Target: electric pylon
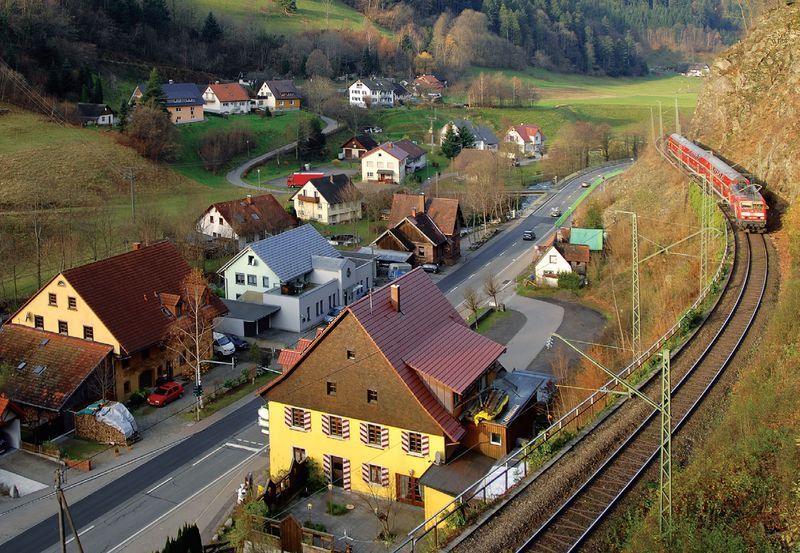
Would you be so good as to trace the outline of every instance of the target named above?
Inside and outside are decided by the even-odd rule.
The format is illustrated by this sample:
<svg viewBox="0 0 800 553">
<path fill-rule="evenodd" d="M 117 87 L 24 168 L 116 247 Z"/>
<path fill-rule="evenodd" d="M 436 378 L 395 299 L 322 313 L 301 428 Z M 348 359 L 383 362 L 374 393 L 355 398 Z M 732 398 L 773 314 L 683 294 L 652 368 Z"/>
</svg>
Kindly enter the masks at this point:
<svg viewBox="0 0 800 553">
<path fill-rule="evenodd" d="M 631 213 L 632 217 L 632 265 L 631 269 L 632 287 L 632 344 L 634 359 L 638 356 L 641 351 L 641 330 L 640 307 L 639 268 L 638 221 L 637 213 Z"/>
<path fill-rule="evenodd" d="M 671 525 L 672 503 L 671 482 L 671 373 L 669 349 L 664 349 L 662 353 L 662 373 L 661 428 L 660 471 L 660 486 L 659 507 L 660 511 L 659 526 L 662 535 Z"/>
</svg>

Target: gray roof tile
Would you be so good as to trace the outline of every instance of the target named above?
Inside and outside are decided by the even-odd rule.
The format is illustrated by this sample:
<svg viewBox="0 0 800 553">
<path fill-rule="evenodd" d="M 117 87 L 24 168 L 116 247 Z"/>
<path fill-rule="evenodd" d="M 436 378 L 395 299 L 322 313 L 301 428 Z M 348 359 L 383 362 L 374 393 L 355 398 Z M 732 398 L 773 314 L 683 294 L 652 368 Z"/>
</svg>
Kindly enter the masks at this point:
<svg viewBox="0 0 800 553">
<path fill-rule="evenodd" d="M 321 256 L 337 258 L 342 257 L 341 253 L 332 246 L 328 242 L 312 225 L 308 224 L 250 244 L 250 249 L 284 282 L 309 272 L 313 269 L 312 262 L 312 256 Z"/>
</svg>

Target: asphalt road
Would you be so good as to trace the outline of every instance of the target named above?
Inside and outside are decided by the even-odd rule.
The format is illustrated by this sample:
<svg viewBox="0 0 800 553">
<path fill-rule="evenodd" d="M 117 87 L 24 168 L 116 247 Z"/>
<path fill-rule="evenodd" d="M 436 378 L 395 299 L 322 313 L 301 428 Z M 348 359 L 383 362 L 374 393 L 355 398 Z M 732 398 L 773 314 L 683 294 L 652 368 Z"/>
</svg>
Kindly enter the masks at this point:
<svg viewBox="0 0 800 553">
<path fill-rule="evenodd" d="M 229 415 L 183 441 L 180 445 L 167 450 L 97 491 L 69 506 L 82 542 L 94 542 L 91 548 L 85 547 L 85 551 L 109 551 L 176 505 L 235 465 L 236 459 L 242 460 L 253 453 L 249 450 L 225 446 L 238 434 L 255 423 L 260 400 L 255 399 Z M 53 515 L 0 545 L 0 551 L 19 553 L 39 553 L 55 549 L 59 540 L 57 516 Z M 181 475 L 181 489 L 172 489 L 169 497 L 150 496 L 146 492 L 173 475 L 188 469 L 190 473 Z M 227 461 L 224 467 L 215 462 L 193 464 L 221 446 L 226 449 L 224 457 Z M 118 509 L 124 504 L 128 504 L 126 509 Z"/>
<path fill-rule="evenodd" d="M 93 493 L 71 505 L 72 515 L 86 551 L 118 552 L 127 549 L 131 551 L 141 550 L 139 539 L 160 522 L 175 524 L 169 515 L 177 513 L 200 496 L 199 492 L 256 455 L 263 455 L 263 449 L 259 449 L 259 434 L 255 423 L 260 400 L 255 399 L 229 415 L 148 461 Z M 490 240 L 487 244 L 475 252 L 470 252 L 467 262 L 439 281 L 438 285 L 455 304 L 460 299 L 458 294 L 467 284 L 479 288 L 486 270 L 501 273 L 513 264 L 521 262 L 535 243 L 541 241 L 554 227 L 555 218 L 549 217 L 549 210 L 556 205 L 564 212 L 581 194 L 580 182 L 595 178 L 619 166 L 592 171 L 568 182 L 524 221 Z M 55 514 L 0 545 L 0 552 L 40 553 L 58 550 L 58 521 Z M 537 242 L 523 242 L 520 235 L 524 229 L 535 229 Z M 145 542 L 147 551 L 159 545 Z M 77 550 L 73 541 L 67 550 Z"/>
<path fill-rule="evenodd" d="M 576 201 L 584 189 L 579 185 L 583 182 L 591 181 L 614 170 L 630 166 L 631 162 L 627 161 L 616 165 L 596 169 L 569 180 L 531 214 L 522 221 L 492 238 L 484 246 L 473 252 L 467 251 L 462 240 L 462 254 L 467 257 L 466 261 L 450 274 L 443 277 L 436 285 L 448 296 L 451 302 L 458 305 L 463 298 L 463 290 L 469 285 L 477 290 L 481 289 L 484 276 L 488 270 L 500 275 L 507 266 L 515 263 L 521 256 L 528 256 L 534 245 L 544 241 L 548 234 L 553 231 L 557 218 L 548 216 L 551 208 L 558 207 L 563 214 Z M 529 229 L 535 230 L 536 241 L 522 241 L 522 232 Z M 562 224 L 568 225 L 568 220 Z"/>
</svg>

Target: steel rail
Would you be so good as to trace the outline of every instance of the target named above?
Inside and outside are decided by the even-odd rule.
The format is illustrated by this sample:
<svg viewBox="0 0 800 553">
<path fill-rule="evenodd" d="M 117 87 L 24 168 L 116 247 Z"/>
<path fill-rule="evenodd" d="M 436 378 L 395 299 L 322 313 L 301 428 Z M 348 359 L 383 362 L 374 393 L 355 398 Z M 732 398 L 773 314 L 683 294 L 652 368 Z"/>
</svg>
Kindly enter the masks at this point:
<svg viewBox="0 0 800 553">
<path fill-rule="evenodd" d="M 573 551 L 579 547 L 650 465 L 660 450 L 658 444 L 644 445 L 650 451 L 645 460 L 609 501 L 593 499 L 595 504 L 607 504 L 591 521 L 583 509 L 579 516 L 590 524 L 570 522 L 566 532 L 556 534 L 553 530 L 562 517 L 567 518 L 570 509 L 581 497 L 589 497 L 591 486 L 615 467 L 615 463 L 624 464 L 620 460 L 622 454 L 638 447 L 640 453 L 644 446 L 635 442 L 647 428 L 652 428 L 657 411 L 653 410 L 625 441 L 549 519 L 518 548 L 517 552 L 528 551 L 550 531 L 555 535 L 556 550 L 562 550 L 558 545 L 565 545 L 567 551 Z M 742 343 L 753 323 L 765 291 L 768 274 L 768 253 L 763 235 L 746 234 L 748 256 L 746 270 L 740 290 L 735 302 L 722 325 L 699 357 L 673 388 L 673 394 L 679 392 L 690 378 L 700 379 L 710 376 L 697 368 L 705 365 L 711 350 L 721 344 L 720 339 L 725 331 L 736 332 L 736 327 L 731 324 L 734 318 L 741 314 L 740 309 L 745 299 L 753 300 L 745 294 L 752 292 L 753 264 L 763 262 L 763 273 L 756 276 L 756 286 L 762 278 L 754 301 L 739 334 L 729 348 L 724 351 L 724 358 L 714 370 L 712 360 L 708 365 L 711 370 L 710 378 L 691 402 L 673 429 L 674 435 L 707 395 Z M 754 241 L 763 249 L 763 254 L 754 259 Z M 580 531 L 583 527 L 581 534 L 570 543 L 569 530 Z M 673 400 L 684 404 L 685 394 Z M 540 543 L 538 549 L 553 550 Z M 604 490 L 607 496 L 610 490 Z M 628 472 L 623 469 L 623 475 Z"/>
</svg>

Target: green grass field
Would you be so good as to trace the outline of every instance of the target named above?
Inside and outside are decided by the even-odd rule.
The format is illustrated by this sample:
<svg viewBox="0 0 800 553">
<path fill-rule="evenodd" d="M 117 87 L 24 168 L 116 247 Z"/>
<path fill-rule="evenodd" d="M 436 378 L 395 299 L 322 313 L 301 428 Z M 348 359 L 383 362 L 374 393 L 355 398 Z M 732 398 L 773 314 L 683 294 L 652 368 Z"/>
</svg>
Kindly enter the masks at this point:
<svg viewBox="0 0 800 553">
<path fill-rule="evenodd" d="M 172 166 L 176 171 L 204 185 L 215 188 L 222 188 L 229 186 L 225 178 L 225 173 L 232 167 L 258 155 L 265 153 L 294 140 L 296 135 L 296 126 L 298 121 L 314 116 L 304 111 L 282 113 L 272 117 L 261 117 L 257 115 L 242 115 L 225 118 L 209 115 L 206 122 L 178 126 L 181 151 L 177 160 Z M 203 136 L 212 131 L 233 128 L 248 128 L 256 134 L 256 142 L 250 145 L 249 152 L 239 155 L 216 173 L 208 172 L 204 167 L 198 153 L 199 143 Z"/>
<path fill-rule="evenodd" d="M 287 15 L 274 0 L 256 2 L 252 0 L 199 0 L 192 4 L 192 9 L 203 17 L 211 10 L 221 22 L 242 26 L 258 25 L 271 34 L 296 34 L 309 31 L 336 30 L 344 30 L 361 31 L 365 29 L 367 21 L 363 14 L 337 0 L 331 3 L 330 10 L 326 18 L 325 4 L 320 0 L 296 0 L 297 12 Z M 384 29 L 376 28 L 384 36 L 393 36 L 390 32 Z"/>
</svg>

